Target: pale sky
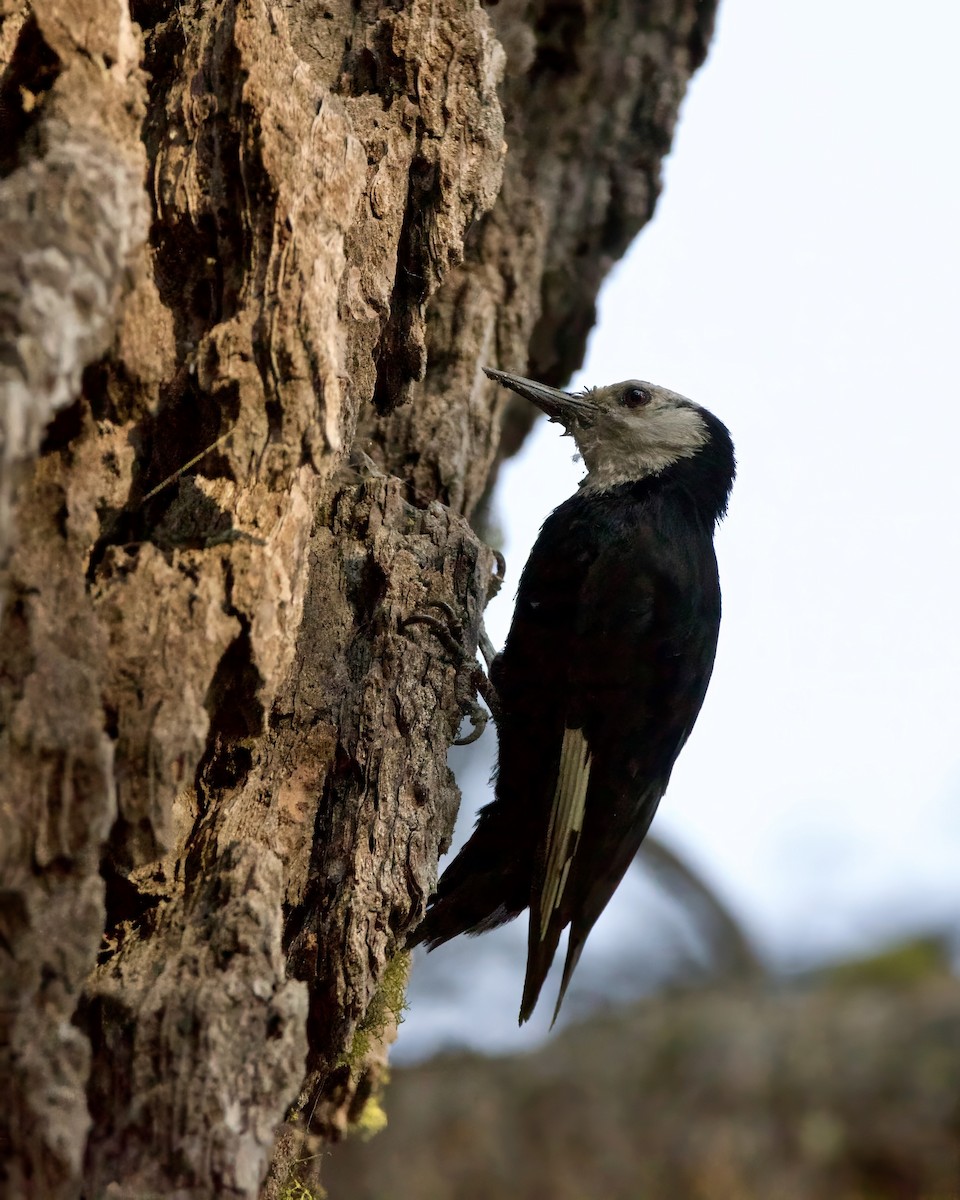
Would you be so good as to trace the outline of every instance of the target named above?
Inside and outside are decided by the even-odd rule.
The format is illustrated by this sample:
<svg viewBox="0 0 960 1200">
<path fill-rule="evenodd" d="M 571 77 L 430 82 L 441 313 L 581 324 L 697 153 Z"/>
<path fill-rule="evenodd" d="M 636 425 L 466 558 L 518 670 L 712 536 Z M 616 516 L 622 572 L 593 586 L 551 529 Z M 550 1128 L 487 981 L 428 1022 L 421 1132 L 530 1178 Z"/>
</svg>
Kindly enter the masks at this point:
<svg viewBox="0 0 960 1200">
<path fill-rule="evenodd" d="M 716 670 L 700 720 L 679 761 L 654 829 L 719 886 L 768 954 L 781 965 L 859 951 L 903 930 L 955 926 L 960 902 L 960 649 L 960 171 L 958 154 L 960 7 L 949 0 L 919 0 L 911 6 L 863 0 L 722 0 L 716 41 L 685 101 L 658 211 L 601 292 L 598 325 L 576 386 L 640 377 L 689 395 L 728 423 L 738 449 L 739 477 L 718 543 L 725 612 Z M 505 636 L 520 570 L 544 516 L 574 490 L 582 472 L 557 427 L 541 422 L 522 455 L 504 470 L 497 506 L 507 535 L 508 582 L 487 615 L 497 645 Z M 634 891 L 611 906 L 592 935 L 598 942 L 642 921 Z M 590 944 L 577 974 L 589 970 Z"/>
</svg>

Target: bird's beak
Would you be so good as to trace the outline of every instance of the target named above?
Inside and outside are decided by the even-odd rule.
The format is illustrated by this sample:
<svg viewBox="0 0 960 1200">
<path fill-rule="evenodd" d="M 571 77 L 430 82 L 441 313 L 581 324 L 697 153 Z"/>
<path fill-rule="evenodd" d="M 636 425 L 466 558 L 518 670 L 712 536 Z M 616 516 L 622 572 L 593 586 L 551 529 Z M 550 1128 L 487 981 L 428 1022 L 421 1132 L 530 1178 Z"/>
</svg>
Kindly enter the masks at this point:
<svg viewBox="0 0 960 1200">
<path fill-rule="evenodd" d="M 574 395 L 517 375 L 484 367 L 485 374 L 491 379 L 534 403 L 553 420 L 559 420 L 565 425 L 575 421 L 583 423 L 596 413 L 596 405 L 582 396 Z"/>
</svg>

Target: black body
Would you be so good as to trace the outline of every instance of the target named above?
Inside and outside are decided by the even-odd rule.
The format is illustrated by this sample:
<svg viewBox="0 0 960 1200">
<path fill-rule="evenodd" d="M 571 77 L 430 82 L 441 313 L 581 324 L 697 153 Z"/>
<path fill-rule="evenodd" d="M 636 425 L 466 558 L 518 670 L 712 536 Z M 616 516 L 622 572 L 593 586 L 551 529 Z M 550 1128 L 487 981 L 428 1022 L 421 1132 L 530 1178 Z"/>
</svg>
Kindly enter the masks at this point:
<svg viewBox="0 0 960 1200">
<path fill-rule="evenodd" d="M 460 933 L 482 932 L 531 908 L 529 959 L 520 1022 L 531 1014 L 564 927 L 572 925 L 559 1006 L 586 937 L 635 856 L 668 783 L 673 765 L 700 711 L 714 663 L 722 604 L 712 535 L 724 511 L 734 472 L 732 444 L 724 426 L 707 412 L 702 414 L 711 436 L 701 450 L 655 474 L 594 493 L 588 487 L 564 503 L 547 520 L 522 574 L 510 633 L 490 672 L 499 696 L 497 797 L 481 811 L 473 835 L 444 873 L 425 919 L 410 940 L 434 946 Z M 540 911 L 548 829 L 558 784 L 559 755 L 565 729 L 582 730 L 591 759 L 580 833 L 573 835 L 555 912 L 544 919 Z"/>
</svg>

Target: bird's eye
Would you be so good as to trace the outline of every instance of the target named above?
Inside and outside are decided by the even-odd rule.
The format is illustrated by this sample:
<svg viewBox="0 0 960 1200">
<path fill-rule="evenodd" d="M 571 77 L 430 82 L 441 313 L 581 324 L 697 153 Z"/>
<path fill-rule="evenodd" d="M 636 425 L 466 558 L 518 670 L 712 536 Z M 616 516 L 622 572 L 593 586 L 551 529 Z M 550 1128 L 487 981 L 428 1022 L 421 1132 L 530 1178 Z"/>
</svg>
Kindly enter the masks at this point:
<svg viewBox="0 0 960 1200">
<path fill-rule="evenodd" d="M 625 389 L 621 397 L 621 405 L 628 408 L 637 408 L 646 405 L 650 400 L 650 394 L 646 389 L 638 386 L 630 386 Z"/>
</svg>

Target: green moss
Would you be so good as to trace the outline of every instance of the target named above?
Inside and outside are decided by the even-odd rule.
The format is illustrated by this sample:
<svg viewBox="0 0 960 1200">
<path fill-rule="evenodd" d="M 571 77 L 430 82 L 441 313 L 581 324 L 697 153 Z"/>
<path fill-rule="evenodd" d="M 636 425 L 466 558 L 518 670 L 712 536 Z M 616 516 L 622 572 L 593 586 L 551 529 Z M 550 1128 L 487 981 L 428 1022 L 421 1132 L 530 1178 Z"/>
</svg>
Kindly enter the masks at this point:
<svg viewBox="0 0 960 1200">
<path fill-rule="evenodd" d="M 388 1080 L 385 1075 L 381 1082 L 381 1089 L 371 1095 L 356 1121 L 353 1127 L 364 1141 L 369 1140 L 384 1129 L 388 1123 L 387 1115 L 381 1103 L 382 1088 Z"/>
<path fill-rule="evenodd" d="M 307 1187 L 296 1178 L 291 1178 L 279 1193 L 279 1200 L 325 1200 L 326 1192 L 322 1189 L 313 1190 Z"/>
<path fill-rule="evenodd" d="M 407 1007 L 406 990 L 410 964 L 410 952 L 399 952 L 387 965 L 379 987 L 372 999 L 364 1016 L 357 1025 L 351 1045 L 341 1060 L 355 1074 L 362 1066 L 370 1050 L 372 1042 L 380 1038 L 391 1021 L 401 1024 Z"/>
</svg>

